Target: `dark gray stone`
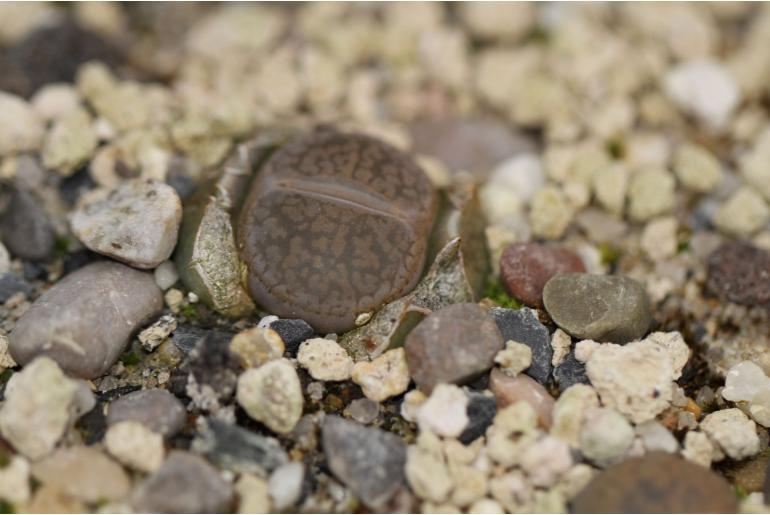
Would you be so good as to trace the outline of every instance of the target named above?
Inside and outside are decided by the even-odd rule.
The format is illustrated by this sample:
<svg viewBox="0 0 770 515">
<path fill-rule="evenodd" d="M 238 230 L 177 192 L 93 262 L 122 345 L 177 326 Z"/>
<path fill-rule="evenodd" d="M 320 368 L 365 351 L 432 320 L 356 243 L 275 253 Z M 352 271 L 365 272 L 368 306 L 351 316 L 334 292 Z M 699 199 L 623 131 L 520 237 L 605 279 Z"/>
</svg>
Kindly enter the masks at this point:
<svg viewBox="0 0 770 515">
<path fill-rule="evenodd" d="M 19 320 L 10 336 L 10 353 L 22 366 L 41 354 L 52 358 L 69 374 L 89 379 L 101 376 L 114 364 L 134 332 L 155 318 L 163 308 L 163 294 L 156 284 L 151 273 L 139 271 L 118 263 L 105 261 L 88 265 L 65 277 L 35 301 Z"/>
<path fill-rule="evenodd" d="M 34 261 L 45 261 L 52 257 L 55 245 L 55 235 L 53 227 L 42 207 L 41 203 L 25 190 L 15 189 L 11 192 L 8 204 L 0 217 L 0 237 L 11 254 L 17 257 Z"/>
<path fill-rule="evenodd" d="M 218 470 L 197 455 L 183 451 L 172 451 L 160 469 L 147 478 L 134 492 L 131 499 L 131 504 L 135 511 L 141 513 L 223 513 L 231 510 L 234 498 L 232 485 L 223 478 Z"/>
<path fill-rule="evenodd" d="M 746 242 L 732 241 L 723 244 L 708 257 L 708 277 L 707 286 L 709 290 L 724 300 L 735 303 L 750 306 L 763 306 L 770 309 L 770 253 Z"/>
<path fill-rule="evenodd" d="M 551 374 L 552 366 L 553 349 L 550 342 L 550 335 L 548 329 L 539 321 L 536 310 L 528 308 L 517 309 L 492 308 L 489 313 L 495 321 L 505 341 L 512 340 L 529 346 L 532 351 L 532 362 L 530 367 L 523 372 L 543 384 L 547 383 Z"/>
<path fill-rule="evenodd" d="M 296 356 L 299 345 L 304 341 L 313 337 L 314 331 L 308 323 L 300 319 L 280 319 L 270 323 L 270 328 L 277 332 L 281 337 L 285 345 L 285 350 L 292 356 Z"/>
<path fill-rule="evenodd" d="M 0 304 L 4 303 L 10 298 L 18 293 L 23 293 L 26 297 L 34 291 L 34 289 L 32 285 L 24 279 L 10 272 L 0 276 Z"/>
<path fill-rule="evenodd" d="M 225 401 L 234 396 L 240 364 L 234 355 L 229 351 L 229 343 L 235 334 L 229 332 L 213 330 L 207 333 L 202 339 L 198 341 L 195 347 L 189 354 L 187 360 L 182 364 L 183 369 L 189 372 L 199 389 L 204 385 L 209 387 L 220 401 Z"/>
<path fill-rule="evenodd" d="M 495 354 L 503 348 L 503 338 L 494 321 L 482 308 L 472 303 L 462 303 L 448 306 L 432 313 L 418 324 L 408 335 L 404 345 L 408 367 L 411 376 L 420 389 L 429 393 L 437 383 L 453 383 L 462 384 L 473 379 L 493 367 Z"/>
<path fill-rule="evenodd" d="M 186 409 L 178 399 L 168 391 L 161 389 L 147 389 L 129 393 L 118 398 L 109 404 L 107 416 L 107 424 L 112 425 L 122 421 L 129 420 L 140 422 L 148 428 L 167 437 L 175 436 L 186 424 Z"/>
<path fill-rule="evenodd" d="M 560 364 L 554 369 L 553 373 L 555 380 L 561 391 L 565 390 L 571 386 L 578 383 L 587 384 L 591 384 L 585 370 L 585 364 L 579 361 L 575 358 L 574 351 L 570 351 Z"/>
<path fill-rule="evenodd" d="M 193 442 L 192 449 L 202 454 L 219 467 L 239 473 L 250 473 L 262 476 L 271 472 L 280 466 L 288 462 L 288 457 L 277 439 L 250 431 L 235 425 L 229 424 L 214 418 L 210 418 L 205 421 L 199 434 Z"/>
<path fill-rule="evenodd" d="M 322 443 L 327 462 L 334 475 L 340 480 L 366 505 L 375 508 L 387 502 L 405 481 L 404 470 L 406 459 L 406 444 L 399 436 L 378 429 L 365 427 L 337 416 L 326 416 L 322 428 Z"/>
<path fill-rule="evenodd" d="M 566 332 L 579 339 L 590 339 L 602 342 L 624 343 L 641 338 L 646 334 L 652 321 L 650 302 L 643 285 L 637 281 L 627 276 L 609 276 L 580 273 L 573 273 L 554 276 L 545 286 L 543 295 L 545 308 L 555 323 Z"/>
<path fill-rule="evenodd" d="M 466 411 L 469 420 L 468 424 L 458 438 L 460 442 L 467 445 L 485 434 L 487 429 L 492 423 L 497 411 L 496 406 L 496 400 L 494 396 L 490 396 L 477 392 L 469 392 L 469 402 L 467 406 Z"/>
<path fill-rule="evenodd" d="M 171 335 L 172 340 L 176 347 L 187 355 L 208 332 L 206 329 L 195 326 L 183 324 L 178 326 Z"/>
</svg>

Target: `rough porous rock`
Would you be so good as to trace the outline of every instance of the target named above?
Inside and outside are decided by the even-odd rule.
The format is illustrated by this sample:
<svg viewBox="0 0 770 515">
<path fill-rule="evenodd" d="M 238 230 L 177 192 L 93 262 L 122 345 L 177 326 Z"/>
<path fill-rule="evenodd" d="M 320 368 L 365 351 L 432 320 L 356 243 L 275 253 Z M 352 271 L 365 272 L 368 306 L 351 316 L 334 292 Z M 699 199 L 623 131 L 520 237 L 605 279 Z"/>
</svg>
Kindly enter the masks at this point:
<svg viewBox="0 0 770 515">
<path fill-rule="evenodd" d="M 706 468 L 691 463 L 675 455 L 667 453 L 653 452 L 641 457 L 631 458 L 606 469 L 595 477 L 571 502 L 571 512 L 576 513 L 733 513 L 738 511 L 737 499 L 730 485 L 723 478 Z"/>
<path fill-rule="evenodd" d="M 344 348 L 339 345 L 336 341 L 322 338 L 314 338 L 301 343 L 297 355 L 297 361 L 303 368 L 307 369 L 309 373 L 314 379 L 322 381 L 342 381 L 350 378 L 353 367 L 353 361 Z"/>
<path fill-rule="evenodd" d="M 220 472 L 200 457 L 191 453 L 182 451 L 172 451 L 160 469 L 150 476 L 132 493 L 131 504 L 135 511 L 145 513 L 222 513 L 230 510 L 233 500 L 233 486 L 221 476 Z"/>
<path fill-rule="evenodd" d="M 421 322 L 410 332 L 405 341 L 406 359 L 411 376 L 421 390 L 429 393 L 437 383 L 456 383 L 461 384 L 470 380 L 489 369 L 493 366 L 496 353 L 503 348 L 504 341 L 493 319 L 481 308 L 474 304 L 464 303 L 451 305 L 432 313 Z"/>
<path fill-rule="evenodd" d="M 770 253 L 745 242 L 735 241 L 729 241 L 718 248 L 708 257 L 708 274 L 707 287 L 714 293 L 728 301 L 749 306 L 761 305 L 770 308 Z"/>
<path fill-rule="evenodd" d="M 365 504 L 372 507 L 381 506 L 390 499 L 404 481 L 404 468 L 406 461 L 406 446 L 403 440 L 398 436 L 379 429 L 368 428 L 336 416 L 326 416 L 322 428 L 322 443 L 327 462 L 334 475 L 339 479 Z"/>
<path fill-rule="evenodd" d="M 467 412 L 468 398 L 464 391 L 454 384 L 437 384 L 426 401 L 421 404 L 417 413 L 417 424 L 422 432 L 428 432 L 442 437 L 457 438 L 467 426 L 468 422 Z"/>
<path fill-rule="evenodd" d="M 557 325 L 572 336 L 582 339 L 623 343 L 637 339 L 645 335 L 652 321 L 650 302 L 643 286 L 635 280 L 625 276 L 607 276 L 587 274 L 566 274 L 556 276 L 547 283 L 544 290 L 544 305 L 549 314 Z"/>
<path fill-rule="evenodd" d="M 121 500 L 129 494 L 131 486 L 130 479 L 119 464 L 94 447 L 78 446 L 59 449 L 49 456 L 33 464 L 32 469 L 32 475 L 40 482 L 84 502 L 92 503 Z"/>
<path fill-rule="evenodd" d="M 34 261 L 45 261 L 52 257 L 55 245 L 55 235 L 53 226 L 38 200 L 29 192 L 19 189 L 14 189 L 11 193 L 7 204 L 0 216 L 0 236 L 4 244 L 13 256 Z"/>
<path fill-rule="evenodd" d="M 104 440 L 107 451 L 119 461 L 129 467 L 144 472 L 152 472 L 158 469 L 162 464 L 165 452 L 163 444 L 163 436 L 150 430 L 140 423 L 135 421 L 124 421 L 113 425 L 107 430 Z"/>
<path fill-rule="evenodd" d="M 160 389 L 147 389 L 130 393 L 122 396 L 110 403 L 107 413 L 107 424 L 111 426 L 124 421 L 134 421 L 140 423 L 150 430 L 161 434 L 167 437 L 173 436 L 183 428 L 186 422 L 186 409 L 176 397 L 166 390 Z"/>
<path fill-rule="evenodd" d="M 706 416 L 700 423 L 701 429 L 732 459 L 739 460 L 752 456 L 760 451 L 760 441 L 756 431 L 756 425 L 747 415 L 737 408 L 730 408 L 713 412 Z"/>
<path fill-rule="evenodd" d="M 200 423 L 200 430 L 192 444 L 193 450 L 202 454 L 219 467 L 239 473 L 254 474 L 262 476 L 268 474 L 288 461 L 288 456 L 279 443 L 275 438 L 254 432 L 233 424 L 229 424 L 215 418 L 211 417 Z"/>
<path fill-rule="evenodd" d="M 554 404 L 554 399 L 542 385 L 528 376 L 523 374 L 513 378 L 496 368 L 490 374 L 489 387 L 496 397 L 498 407 L 502 408 L 513 404 L 519 401 L 523 401 L 530 405 L 537 415 L 539 424 L 545 428 L 551 427 L 551 415 Z"/>
<path fill-rule="evenodd" d="M 258 327 L 254 327 L 249 329 L 242 331 L 235 335 L 229 345 L 230 351 L 239 358 L 241 365 L 245 368 L 251 368 L 260 366 L 268 361 L 282 357 L 285 349 L 284 342 L 276 331 L 269 328 Z"/>
<path fill-rule="evenodd" d="M 163 296 L 150 273 L 141 272 L 116 262 L 98 262 L 86 266 L 68 275 L 36 300 L 19 320 L 10 336 L 10 351 L 15 360 L 24 365 L 40 354 L 50 356 L 68 373 L 86 378 L 100 377 L 112 366 L 135 331 L 157 315 L 163 307 Z"/>
<path fill-rule="evenodd" d="M 92 409 L 95 403 L 91 392 L 83 383 L 67 378 L 57 364 L 48 357 L 40 357 L 27 365 L 21 372 L 14 374 L 7 384 L 4 393 L 5 401 L 0 409 L 0 433 L 18 452 L 31 459 L 38 459 L 50 453 L 72 423 L 81 415 Z"/>
<path fill-rule="evenodd" d="M 585 268 L 581 259 L 577 254 L 566 248 L 553 245 L 545 245 L 534 243 L 518 243 L 508 246 L 503 252 L 500 259 L 500 277 L 503 284 L 508 293 L 525 304 L 531 306 L 542 308 L 543 287 L 556 274 L 585 272 Z"/>
<path fill-rule="evenodd" d="M 361 387 L 364 394 L 368 399 L 378 402 L 405 392 L 410 382 L 410 378 L 404 348 L 397 348 L 386 352 L 370 362 L 363 361 L 355 364 L 352 371 L 352 380 Z"/>
<path fill-rule="evenodd" d="M 170 257 L 176 244 L 182 215 L 181 201 L 173 188 L 159 181 L 134 179 L 123 182 L 104 198 L 85 203 L 72 214 L 71 224 L 73 233 L 91 250 L 142 269 L 155 268 Z"/>
<path fill-rule="evenodd" d="M 635 435 L 633 428 L 626 418 L 615 410 L 610 408 L 592 408 L 586 411 L 579 439 L 580 450 L 583 455 L 597 465 L 601 467 L 620 461 L 633 443 Z"/>
<path fill-rule="evenodd" d="M 263 423 L 272 430 L 278 433 L 287 433 L 293 429 L 302 414 L 303 402 L 302 388 L 296 370 L 285 358 L 268 362 L 257 369 L 249 369 L 238 378 L 237 393 L 237 400 L 251 418 Z"/>
<path fill-rule="evenodd" d="M 527 308 L 517 310 L 501 308 L 493 308 L 489 312 L 499 329 L 505 342 L 512 340 L 529 346 L 532 352 L 531 364 L 524 372 L 542 384 L 547 384 L 552 370 L 553 349 L 551 345 L 551 338 L 547 328 L 539 321 L 535 310 Z"/>
<path fill-rule="evenodd" d="M 240 254 L 248 269 L 247 284 L 252 297 L 263 309 L 282 317 L 302 318 L 320 332 L 342 332 L 353 328 L 358 315 L 372 312 L 413 289 L 420 277 L 426 258 L 428 237 L 437 208 L 437 196 L 427 176 L 410 157 L 384 142 L 363 135 L 338 133 L 332 130 L 319 130 L 289 142 L 271 155 L 253 184 L 243 206 L 237 226 Z"/>
<path fill-rule="evenodd" d="M 27 102 L 20 98 L 4 91 L 0 91 L 0 157 L 38 149 L 41 145 L 45 129 L 44 123 Z"/>
</svg>

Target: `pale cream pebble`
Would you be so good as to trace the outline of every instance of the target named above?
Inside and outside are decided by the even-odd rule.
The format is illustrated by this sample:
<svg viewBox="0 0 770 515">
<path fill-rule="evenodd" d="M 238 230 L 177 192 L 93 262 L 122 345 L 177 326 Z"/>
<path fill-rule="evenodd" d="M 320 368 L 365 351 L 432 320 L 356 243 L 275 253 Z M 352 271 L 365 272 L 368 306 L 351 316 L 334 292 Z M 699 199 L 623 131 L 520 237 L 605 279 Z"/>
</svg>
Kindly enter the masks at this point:
<svg viewBox="0 0 770 515">
<path fill-rule="evenodd" d="M 523 472 L 515 469 L 489 480 L 489 489 L 492 497 L 502 505 L 507 512 L 512 513 L 523 513 L 532 512 L 532 506 L 534 491 L 533 487 L 527 481 Z"/>
<path fill-rule="evenodd" d="M 459 88 L 466 84 L 470 70 L 468 59 L 468 43 L 467 38 L 461 30 L 441 27 L 433 30 L 428 30 L 421 33 L 418 42 L 418 48 L 419 58 L 427 74 L 448 87 L 454 89 Z"/>
<path fill-rule="evenodd" d="M 584 463 L 578 463 L 565 472 L 553 488 L 563 494 L 564 498 L 568 499 L 572 498 L 585 488 L 594 476 L 596 470 Z"/>
<path fill-rule="evenodd" d="M 736 236 L 744 237 L 749 236 L 765 226 L 770 219 L 770 209 L 762 197 L 755 189 L 744 186 L 739 189 L 720 206 L 714 215 L 713 222 L 720 231 Z"/>
<path fill-rule="evenodd" d="M 559 365 L 569 353 L 572 345 L 572 341 L 570 335 L 562 330 L 557 328 L 553 334 L 551 340 L 551 346 L 553 350 L 552 365 L 555 367 Z"/>
<path fill-rule="evenodd" d="M 573 181 L 568 181 L 562 184 L 562 189 L 567 200 L 576 212 L 588 205 L 591 199 L 591 191 L 589 187 L 581 182 Z"/>
<path fill-rule="evenodd" d="M 107 36 L 118 38 L 122 37 L 128 29 L 128 22 L 121 5 L 103 1 L 95 1 L 75 5 L 74 13 L 76 18 L 81 25 L 101 34 Z"/>
<path fill-rule="evenodd" d="M 370 362 L 359 362 L 354 365 L 351 375 L 352 381 L 360 386 L 365 396 L 373 401 L 380 402 L 394 396 L 399 395 L 407 390 L 410 380 L 409 372 L 406 361 L 404 348 L 391 349 Z"/>
<path fill-rule="evenodd" d="M 0 91 L 0 158 L 23 152 L 38 150 L 42 144 L 45 132 L 44 122 L 24 99 L 15 95 Z"/>
<path fill-rule="evenodd" d="M 670 138 L 666 135 L 658 132 L 640 131 L 629 135 L 625 143 L 626 149 L 626 154 L 625 159 L 628 163 L 631 169 L 643 169 L 649 167 L 660 167 L 664 168 L 668 165 L 671 154 L 671 145 Z"/>
<path fill-rule="evenodd" d="M 604 405 L 617 410 L 635 423 L 640 423 L 654 418 L 669 406 L 673 395 L 672 384 L 677 376 L 670 353 L 664 346 L 645 341 L 634 341 L 622 346 L 614 344 L 600 344 L 591 354 L 586 364 L 586 373 Z"/>
<path fill-rule="evenodd" d="M 534 6 L 524 3 L 499 4 L 499 5 L 469 2 L 460 4 L 460 17 L 471 33 L 485 39 L 494 39 L 514 41 L 524 36 L 534 25 L 536 21 L 536 10 Z"/>
<path fill-rule="evenodd" d="M 770 505 L 766 504 L 763 492 L 751 492 L 744 498 L 740 500 L 739 513 L 748 514 L 754 513 L 757 514 L 761 514 L 770 512 Z"/>
<path fill-rule="evenodd" d="M 438 159 L 434 157 L 426 155 L 418 155 L 416 158 L 417 162 L 428 177 L 432 184 L 437 188 L 446 188 L 450 186 L 452 182 L 452 175 L 449 169 Z"/>
<path fill-rule="evenodd" d="M 685 459 L 705 467 L 710 467 L 712 460 L 715 455 L 716 447 L 705 433 L 698 431 L 688 431 L 685 436 L 683 449 L 681 453 Z"/>
<path fill-rule="evenodd" d="M 500 365 L 500 370 L 512 377 L 516 377 L 520 373 L 527 369 L 531 365 L 532 357 L 532 351 L 530 347 L 525 344 L 511 340 L 505 343 L 505 348 L 497 353 L 493 361 Z"/>
<path fill-rule="evenodd" d="M 568 513 L 566 500 L 562 494 L 556 490 L 535 490 L 533 502 L 533 513 Z"/>
<path fill-rule="evenodd" d="M 613 214 L 620 215 L 623 211 L 630 178 L 628 167 L 622 163 L 612 163 L 597 170 L 593 178 L 593 192 L 597 199 L 604 209 Z"/>
<path fill-rule="evenodd" d="M 417 423 L 421 431 L 428 431 L 444 437 L 456 438 L 463 432 L 469 421 L 467 414 L 468 397 L 462 389 L 456 385 L 440 383 L 435 387 L 426 401 L 421 405 L 417 414 Z"/>
<path fill-rule="evenodd" d="M 760 441 L 756 431 L 756 424 L 739 409 L 735 408 L 729 408 L 710 413 L 700 422 L 700 427 L 724 452 L 730 458 L 738 460 L 752 456 L 759 452 Z"/>
<path fill-rule="evenodd" d="M 425 450 L 417 446 L 410 446 L 407 450 L 407 457 L 405 469 L 406 478 L 411 488 L 419 498 L 437 503 L 442 503 L 446 501 L 454 485 L 451 476 L 442 456 Z"/>
<path fill-rule="evenodd" d="M 229 349 L 240 360 L 241 364 L 244 368 L 251 368 L 258 367 L 271 360 L 278 359 L 283 356 L 285 349 L 285 345 L 279 334 L 275 331 L 269 328 L 253 327 L 240 332 L 234 336 L 229 345 Z"/>
<path fill-rule="evenodd" d="M 5 369 L 10 368 L 17 366 L 17 364 L 12 357 L 9 350 L 9 338 L 4 332 L 0 332 L 0 373 L 2 373 Z"/>
<path fill-rule="evenodd" d="M 649 452 L 654 451 L 659 451 L 671 453 L 676 453 L 679 449 L 679 444 L 677 440 L 671 432 L 664 425 L 657 421 L 653 420 L 641 424 L 636 427 L 636 432 L 640 441 L 643 445 L 643 451 Z"/>
<path fill-rule="evenodd" d="M 575 356 L 578 361 L 585 363 L 589 360 L 595 350 L 599 348 L 601 344 L 595 341 L 591 340 L 581 340 L 575 344 Z"/>
<path fill-rule="evenodd" d="M 34 110 L 43 120 L 48 121 L 56 120 L 69 113 L 79 108 L 81 100 L 79 94 L 72 85 L 65 83 L 52 83 L 44 86 L 37 91 L 33 96 L 30 101 Z"/>
<path fill-rule="evenodd" d="M 764 231 L 759 233 L 752 239 L 752 242 L 755 246 L 770 252 L 770 231 Z"/>
<path fill-rule="evenodd" d="M 346 98 L 346 107 L 353 119 L 363 122 L 369 122 L 375 120 L 378 116 L 378 95 L 381 93 L 382 83 L 381 77 L 377 72 L 366 70 L 354 72 L 348 84 L 348 88 Z M 418 156 L 418 162 L 429 177 L 433 180 L 424 163 L 422 163 Z"/>
<path fill-rule="evenodd" d="M 690 357 L 692 352 L 690 348 L 684 340 L 682 334 L 678 331 L 665 332 L 657 331 L 648 335 L 643 341 L 657 346 L 665 350 L 670 357 L 673 368 L 674 379 L 679 379 Z"/>
<path fill-rule="evenodd" d="M 599 402 L 598 395 L 592 386 L 583 384 L 575 384 L 566 389 L 556 401 L 553 412 L 553 423 L 549 434 L 568 443 L 573 447 L 578 448 L 580 441 L 580 433 L 586 412 L 592 408 L 599 408 Z"/>
<path fill-rule="evenodd" d="M 243 514 L 253 513 L 257 514 L 261 513 L 265 514 L 270 513 L 272 509 L 268 483 L 265 479 L 246 473 L 241 475 L 234 485 L 234 489 L 239 499 L 238 508 L 237 512 Z"/>
<path fill-rule="evenodd" d="M 768 169 L 767 163 L 770 158 L 770 142 L 758 141 L 754 149 L 746 153 L 739 158 L 739 166 L 740 172 L 748 185 L 754 188 L 763 196 L 766 201 L 770 202 L 770 172 Z"/>
<path fill-rule="evenodd" d="M 497 412 L 492 424 L 487 430 L 487 441 L 486 452 L 488 456 L 498 464 L 509 467 L 519 463 L 522 451 L 534 442 L 541 434 L 537 429 L 537 415 L 532 407 L 524 401 L 519 401 Z"/>
<path fill-rule="evenodd" d="M 479 189 L 479 198 L 485 215 L 491 224 L 503 224 L 509 219 L 520 215 L 524 207 L 524 203 L 515 189 L 506 187 L 495 182 L 488 181 Z"/>
<path fill-rule="evenodd" d="M 126 466 L 139 471 L 149 473 L 159 469 L 164 460 L 164 449 L 163 436 L 148 429 L 141 423 L 130 420 L 126 420 L 110 426 L 105 434 L 104 441 L 108 452 Z"/>
<path fill-rule="evenodd" d="M 304 341 L 300 346 L 297 355 L 297 361 L 303 368 L 307 369 L 309 373 L 314 379 L 324 381 L 341 381 L 350 378 L 354 364 L 352 359 L 344 348 L 335 341 L 322 338 L 315 338 Z"/>
<path fill-rule="evenodd" d="M 575 215 L 574 209 L 564 193 L 559 187 L 549 185 L 538 191 L 533 197 L 530 215 L 530 222 L 533 234 L 548 239 L 558 239 L 563 235 Z"/>
<path fill-rule="evenodd" d="M 719 185 L 723 177 L 722 167 L 718 159 L 705 148 L 691 143 L 686 143 L 678 147 L 674 155 L 673 169 L 680 182 L 688 189 L 700 193 L 706 193 L 711 191 Z"/>
<path fill-rule="evenodd" d="M 290 432 L 298 422 L 302 414 L 304 401 L 300 382 L 296 370 L 288 360 L 283 359 L 273 360 L 257 368 L 251 368 L 239 376 L 237 385 L 236 396 L 237 401 L 251 418 L 263 423 L 274 432 L 285 434 Z"/>
<path fill-rule="evenodd" d="M 170 288 L 164 295 L 164 300 L 166 305 L 173 313 L 177 314 L 179 313 L 184 302 L 184 294 L 179 290 L 175 288 Z"/>
<path fill-rule="evenodd" d="M 667 170 L 660 168 L 648 168 L 634 174 L 630 182 L 628 192 L 628 212 L 631 218 L 636 221 L 645 221 L 670 211 L 674 204 L 675 181 L 672 175 Z"/>
<path fill-rule="evenodd" d="M 400 412 L 401 416 L 409 422 L 415 423 L 421 406 L 427 400 L 427 396 L 420 390 L 416 389 L 408 392 L 405 395 L 401 405 Z"/>
<path fill-rule="evenodd" d="M 457 507 L 449 503 L 438 504 L 425 501 L 420 506 L 420 513 L 441 514 L 459 514 L 463 512 Z"/>
<path fill-rule="evenodd" d="M 141 331 L 137 337 L 145 351 L 150 352 L 154 350 L 162 344 L 171 334 L 177 327 L 177 321 L 175 317 L 168 315 L 164 315 L 151 325 Z"/>
<path fill-rule="evenodd" d="M 641 241 L 641 246 L 645 253 L 654 261 L 660 261 L 676 255 L 678 243 L 677 238 L 678 223 L 675 217 L 671 216 L 667 216 L 653 219 L 647 222 L 642 232 Z"/>
<path fill-rule="evenodd" d="M 468 508 L 468 513 L 475 514 L 501 514 L 505 513 L 503 507 L 495 500 L 488 498 L 484 498 L 476 501 Z"/>
<path fill-rule="evenodd" d="M 580 433 L 580 449 L 584 456 L 600 466 L 607 466 L 620 461 L 631 447 L 635 436 L 634 431 L 630 423 L 616 409 L 604 408 L 591 408 L 587 410 Z"/>
<path fill-rule="evenodd" d="M 568 470 L 573 464 L 570 446 L 560 439 L 545 435 L 524 450 L 520 463 L 520 468 L 527 473 L 529 480 L 534 486 L 547 488 L 552 486 L 564 472 Z"/>
<path fill-rule="evenodd" d="M 453 481 L 454 487 L 450 497 L 452 504 L 461 507 L 465 507 L 487 494 L 488 488 L 488 484 L 487 473 L 472 466 L 455 464 L 449 462 L 449 471 Z"/>
<path fill-rule="evenodd" d="M 345 92 L 346 81 L 342 67 L 335 59 L 324 50 L 310 46 L 300 52 L 299 58 L 300 80 L 303 87 L 306 101 L 314 112 L 322 113 L 329 109 L 336 109 L 336 105 Z"/>
<path fill-rule="evenodd" d="M 472 463 L 477 460 L 485 443 L 483 438 L 479 438 L 467 445 L 463 444 L 459 440 L 451 438 L 447 438 L 442 440 L 443 453 L 450 465 L 467 465 Z"/>
<path fill-rule="evenodd" d="M 199 115 L 189 114 L 173 124 L 170 133 L 173 144 L 181 150 L 189 159 L 203 167 L 213 166 L 221 162 L 231 150 L 233 143 L 231 137 L 218 135 L 216 128 L 211 120 Z"/>
<path fill-rule="evenodd" d="M 30 475 L 30 463 L 23 457 L 17 454 L 12 456 L 9 461 L 0 468 L 0 500 L 6 501 L 14 505 L 20 505 L 28 502 L 31 496 Z"/>
</svg>

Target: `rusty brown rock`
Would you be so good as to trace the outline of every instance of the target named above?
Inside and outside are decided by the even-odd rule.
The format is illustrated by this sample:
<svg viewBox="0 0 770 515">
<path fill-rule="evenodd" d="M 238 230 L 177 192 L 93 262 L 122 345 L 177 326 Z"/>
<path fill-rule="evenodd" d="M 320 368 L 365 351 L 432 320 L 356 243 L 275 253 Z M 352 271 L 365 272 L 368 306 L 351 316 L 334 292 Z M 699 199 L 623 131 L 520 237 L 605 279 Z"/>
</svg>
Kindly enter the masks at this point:
<svg viewBox="0 0 770 515">
<path fill-rule="evenodd" d="M 552 419 L 552 412 L 555 402 L 549 392 L 539 383 L 527 375 L 520 374 L 515 377 L 510 377 L 496 367 L 490 374 L 489 388 L 496 397 L 498 408 L 502 408 L 519 401 L 527 402 L 537 412 L 539 424 L 546 429 L 550 428 Z"/>
<path fill-rule="evenodd" d="M 738 511 L 737 499 L 727 481 L 707 468 L 689 462 L 673 454 L 661 452 L 653 452 L 641 457 L 631 458 L 608 468 L 596 476 L 572 501 L 570 512 L 575 513 L 734 513 Z"/>
<path fill-rule="evenodd" d="M 482 308 L 472 303 L 463 303 L 449 306 L 432 313 L 416 326 L 406 338 L 405 345 L 407 364 L 412 378 L 420 389 L 427 393 L 438 383 L 452 383 L 461 384 L 470 380 L 493 367 L 495 354 L 503 348 L 504 343 L 501 334 L 494 321 Z"/>
<path fill-rule="evenodd" d="M 527 305 L 542 308 L 543 304 L 543 290 L 549 279 L 560 273 L 581 272 L 586 270 L 580 257 L 572 251 L 563 247 L 533 243 L 516 243 L 507 247 L 503 252 L 500 259 L 500 276 L 504 286 L 508 293 Z"/>
<path fill-rule="evenodd" d="M 241 212 L 237 231 L 240 254 L 248 269 L 247 287 L 255 301 L 266 310 L 282 317 L 305 319 L 319 332 L 342 332 L 353 327 L 357 316 L 374 311 L 385 303 L 410 291 L 418 281 L 425 262 L 427 241 L 437 206 L 436 195 L 429 180 L 411 158 L 391 146 L 367 136 L 319 130 L 288 143 L 271 156 L 255 180 Z"/>
<path fill-rule="evenodd" d="M 745 242 L 732 241 L 722 245 L 708 257 L 708 280 L 707 285 L 710 291 L 728 301 L 749 306 L 761 305 L 770 308 L 770 253 Z"/>
</svg>

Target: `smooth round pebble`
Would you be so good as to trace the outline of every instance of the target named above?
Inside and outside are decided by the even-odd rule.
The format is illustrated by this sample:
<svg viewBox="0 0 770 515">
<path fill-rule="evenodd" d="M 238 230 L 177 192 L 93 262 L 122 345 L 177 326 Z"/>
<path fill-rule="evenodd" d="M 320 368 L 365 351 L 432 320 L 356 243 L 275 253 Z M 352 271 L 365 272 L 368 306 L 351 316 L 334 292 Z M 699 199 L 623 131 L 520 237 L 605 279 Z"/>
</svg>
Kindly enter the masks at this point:
<svg viewBox="0 0 770 515">
<path fill-rule="evenodd" d="M 533 243 L 516 243 L 507 247 L 503 252 L 500 259 L 500 278 L 507 292 L 528 306 L 543 308 L 543 290 L 547 281 L 557 274 L 576 272 L 585 272 L 585 267 L 580 257 L 572 251 L 563 247 Z"/>
<path fill-rule="evenodd" d="M 750 306 L 762 305 L 770 307 L 770 253 L 745 242 L 731 241 L 719 246 L 708 258 L 708 274 L 707 285 L 708 289 L 725 300 L 739 304 Z"/>
<path fill-rule="evenodd" d="M 554 276 L 546 285 L 543 294 L 545 308 L 555 323 L 562 329 L 576 338 L 618 343 L 624 343 L 641 338 L 646 334 L 652 321 L 650 302 L 643 285 L 630 277 L 572 273 Z"/>
<path fill-rule="evenodd" d="M 652 452 L 641 457 L 631 458 L 608 468 L 596 476 L 571 502 L 571 513 L 734 513 L 738 511 L 737 499 L 730 485 L 722 478 L 707 468 L 689 462 L 675 455 L 661 452 Z"/>
<path fill-rule="evenodd" d="M 489 387 L 496 397 L 498 408 L 502 408 L 520 401 L 528 403 L 537 413 L 539 424 L 545 428 L 549 428 L 551 424 L 551 417 L 555 401 L 548 391 L 539 383 L 527 375 L 521 374 L 514 378 L 507 375 L 496 367 L 490 374 Z"/>
</svg>

